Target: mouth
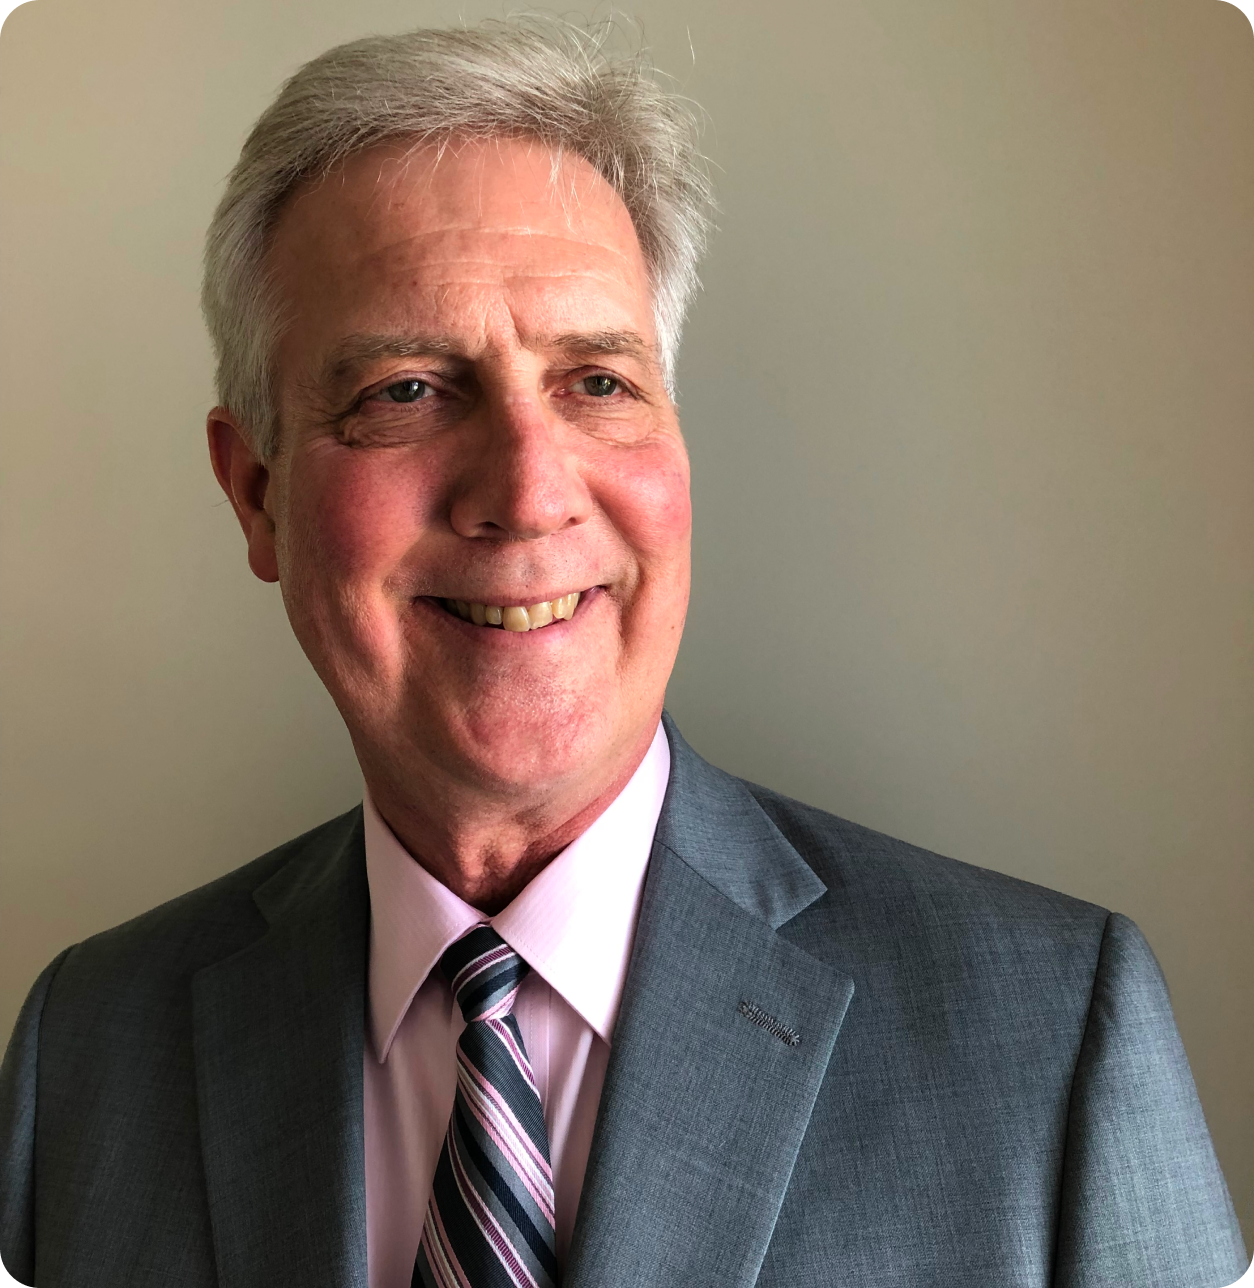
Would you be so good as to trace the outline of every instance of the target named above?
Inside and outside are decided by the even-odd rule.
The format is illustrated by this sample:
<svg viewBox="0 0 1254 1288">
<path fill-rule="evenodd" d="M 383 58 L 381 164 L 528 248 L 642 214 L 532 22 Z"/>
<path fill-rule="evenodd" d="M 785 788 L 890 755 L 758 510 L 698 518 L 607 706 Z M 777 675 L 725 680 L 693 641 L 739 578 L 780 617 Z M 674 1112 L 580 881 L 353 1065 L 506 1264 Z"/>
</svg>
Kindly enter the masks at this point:
<svg viewBox="0 0 1254 1288">
<path fill-rule="evenodd" d="M 525 606 L 512 605 L 500 606 L 444 598 L 436 601 L 448 612 L 474 625 L 514 632 L 525 632 L 544 628 L 555 622 L 572 619 L 583 592 L 573 592 L 554 599 Z"/>
</svg>

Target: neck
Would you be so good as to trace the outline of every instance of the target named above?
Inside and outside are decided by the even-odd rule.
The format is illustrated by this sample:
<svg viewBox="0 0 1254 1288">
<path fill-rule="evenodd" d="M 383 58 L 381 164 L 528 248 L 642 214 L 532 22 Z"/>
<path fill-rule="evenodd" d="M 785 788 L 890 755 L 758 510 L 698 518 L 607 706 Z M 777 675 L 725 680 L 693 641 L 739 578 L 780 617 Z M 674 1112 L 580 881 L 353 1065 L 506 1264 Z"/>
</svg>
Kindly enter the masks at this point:
<svg viewBox="0 0 1254 1288">
<path fill-rule="evenodd" d="M 627 753 L 570 783 L 502 795 L 428 767 L 400 776 L 380 771 L 358 750 L 369 793 L 377 811 L 409 854 L 433 876 L 464 901 L 489 916 L 503 910 L 537 874 L 602 814 L 621 792 L 645 757 L 657 727 L 655 719 L 630 745 Z"/>
</svg>

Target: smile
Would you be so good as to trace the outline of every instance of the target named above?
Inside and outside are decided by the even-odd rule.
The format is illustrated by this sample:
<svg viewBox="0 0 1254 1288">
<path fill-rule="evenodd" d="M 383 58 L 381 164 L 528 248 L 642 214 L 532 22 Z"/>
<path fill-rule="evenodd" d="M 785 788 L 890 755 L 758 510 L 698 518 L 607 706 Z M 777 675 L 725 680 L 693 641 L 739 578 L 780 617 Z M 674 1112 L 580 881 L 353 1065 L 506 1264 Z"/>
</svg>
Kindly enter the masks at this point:
<svg viewBox="0 0 1254 1288">
<path fill-rule="evenodd" d="M 543 601 L 527 606 L 496 606 L 445 598 L 440 601 L 446 610 L 478 626 L 498 627 L 507 631 L 522 632 L 544 628 L 555 621 L 572 619 L 582 592 L 573 592 L 550 601 Z"/>
</svg>

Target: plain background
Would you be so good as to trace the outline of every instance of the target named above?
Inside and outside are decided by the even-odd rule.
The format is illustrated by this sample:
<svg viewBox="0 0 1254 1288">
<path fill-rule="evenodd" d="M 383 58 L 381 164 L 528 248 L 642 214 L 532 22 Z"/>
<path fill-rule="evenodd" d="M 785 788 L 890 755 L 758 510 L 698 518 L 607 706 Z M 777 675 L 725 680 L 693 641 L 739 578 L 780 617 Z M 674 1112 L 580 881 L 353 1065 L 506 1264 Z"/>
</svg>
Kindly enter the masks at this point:
<svg viewBox="0 0 1254 1288">
<path fill-rule="evenodd" d="M 1218 0 L 647 0 L 634 8 L 658 64 L 707 109 L 722 212 L 680 364 L 682 411 L 696 478 L 695 599 L 668 703 L 690 741 L 719 765 L 918 844 L 1119 909 L 1138 920 L 1162 960 L 1212 1132 L 1248 1236 L 1254 1235 L 1254 863 L 1254 35 L 1240 11 Z M 361 781 L 337 715 L 290 637 L 277 591 L 250 578 L 233 516 L 215 490 L 202 439 L 212 365 L 196 302 L 201 235 L 245 132 L 285 76 L 324 47 L 362 34 L 501 14 L 498 6 L 363 0 L 36 0 L 13 13 L 0 40 L 3 501 L 3 900 L 0 1033 L 40 968 L 62 947 L 211 878 L 358 801 Z"/>
</svg>

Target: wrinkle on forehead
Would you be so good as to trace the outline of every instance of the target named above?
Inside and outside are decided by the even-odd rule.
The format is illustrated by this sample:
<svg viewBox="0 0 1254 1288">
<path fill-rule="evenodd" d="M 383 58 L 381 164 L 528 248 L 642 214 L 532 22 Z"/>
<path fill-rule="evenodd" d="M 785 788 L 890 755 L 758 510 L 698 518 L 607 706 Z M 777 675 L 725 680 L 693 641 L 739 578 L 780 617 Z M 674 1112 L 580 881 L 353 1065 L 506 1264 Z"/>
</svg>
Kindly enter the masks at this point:
<svg viewBox="0 0 1254 1288">
<path fill-rule="evenodd" d="M 648 271 L 629 213 L 613 189 L 582 159 L 562 158 L 568 169 L 578 160 L 577 209 L 556 201 L 551 154 L 541 170 L 534 147 L 509 154 L 504 140 L 496 148 L 433 159 L 431 148 L 363 153 L 345 163 L 338 182 L 320 185 L 282 219 L 272 246 L 273 264 L 294 306 L 297 323 L 280 344 L 322 367 L 328 351 L 343 334 L 406 331 L 460 337 L 472 347 L 530 347 L 524 336 L 604 330 L 638 331 L 653 343 L 652 292 Z"/>
<path fill-rule="evenodd" d="M 445 230 L 426 230 L 361 248 L 355 258 L 361 263 L 408 261 L 414 270 L 426 273 L 455 270 L 478 270 L 484 276 L 472 279 L 495 282 L 540 277 L 586 276 L 611 280 L 635 277 L 637 262 L 635 257 L 590 238 L 564 238 L 541 231 L 530 234 L 508 233 L 509 242 L 503 245 L 496 230 L 488 228 L 457 230 L 452 234 L 453 245 L 442 246 Z M 542 256 L 548 247 L 589 252 L 577 263 L 559 270 L 551 260 L 544 264 L 529 264 L 526 260 Z M 508 251 L 521 240 L 529 252 L 526 259 Z M 479 247 L 465 245 L 482 237 L 486 244 Z M 603 262 L 608 255 L 616 262 L 612 267 Z"/>
<path fill-rule="evenodd" d="M 449 223 L 415 232 L 384 245 L 380 249 L 431 239 L 447 237 L 488 235 L 494 237 L 519 238 L 528 241 L 543 241 L 592 248 L 599 252 L 608 252 L 625 261 L 633 261 L 632 256 L 600 239 L 590 236 L 577 236 L 572 228 L 567 234 L 559 234 L 530 224 L 495 226 L 488 223 Z"/>
<path fill-rule="evenodd" d="M 513 174 L 497 171 L 488 209 L 483 199 L 484 157 L 478 156 L 471 174 L 444 171 L 449 183 L 433 186 L 435 171 L 421 175 L 420 186 L 432 199 L 414 195 L 408 168 L 391 176 L 382 193 L 376 171 L 366 164 L 362 176 L 347 170 L 335 190 L 308 194 L 314 202 L 286 212 L 271 248 L 275 260 L 304 276 L 312 259 L 333 275 L 351 264 L 427 274 L 450 272 L 485 284 L 534 278 L 588 275 L 590 279 L 649 289 L 649 276 L 630 216 L 613 189 L 584 163 L 589 182 L 598 186 L 597 199 L 582 208 L 582 219 L 555 205 L 546 182 L 541 190 L 535 170 L 517 169 L 519 184 L 512 183 Z"/>
</svg>

